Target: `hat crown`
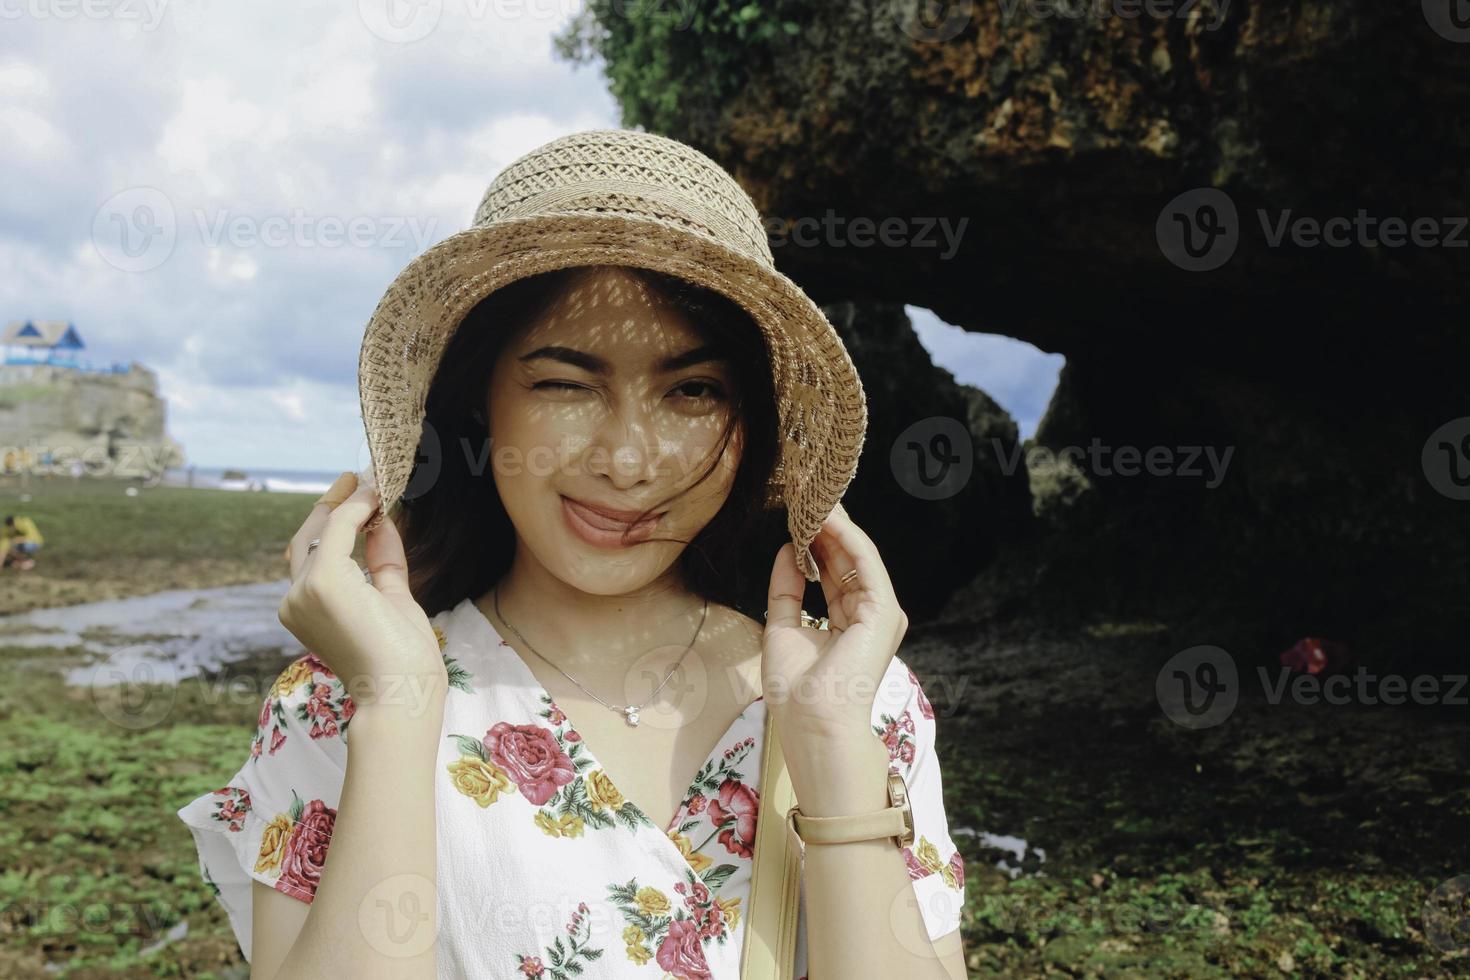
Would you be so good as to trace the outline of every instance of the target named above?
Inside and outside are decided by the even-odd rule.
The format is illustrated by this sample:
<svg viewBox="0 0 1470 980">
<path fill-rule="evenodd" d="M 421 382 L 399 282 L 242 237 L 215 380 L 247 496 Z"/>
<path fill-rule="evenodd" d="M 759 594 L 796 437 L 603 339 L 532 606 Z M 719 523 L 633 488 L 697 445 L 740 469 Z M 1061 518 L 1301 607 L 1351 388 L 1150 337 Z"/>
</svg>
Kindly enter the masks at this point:
<svg viewBox="0 0 1470 980">
<path fill-rule="evenodd" d="M 477 209 L 472 223 L 479 228 L 507 220 L 555 215 L 618 214 L 663 223 L 700 234 L 774 269 L 774 263 L 760 213 L 746 191 L 717 162 L 682 142 L 654 134 L 627 130 L 587 130 L 555 139 L 513 161 L 492 180 Z"/>
</svg>

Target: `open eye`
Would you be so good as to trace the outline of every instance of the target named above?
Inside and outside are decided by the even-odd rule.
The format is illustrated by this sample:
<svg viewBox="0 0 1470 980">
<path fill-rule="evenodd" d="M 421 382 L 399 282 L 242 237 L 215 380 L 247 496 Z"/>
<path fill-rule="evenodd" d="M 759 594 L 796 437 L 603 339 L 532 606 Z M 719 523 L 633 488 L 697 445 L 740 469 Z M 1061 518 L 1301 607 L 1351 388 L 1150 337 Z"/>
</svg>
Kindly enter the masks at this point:
<svg viewBox="0 0 1470 980">
<path fill-rule="evenodd" d="M 676 386 L 674 390 L 683 397 L 699 401 L 717 400 L 724 398 L 724 389 L 716 382 L 709 379 L 689 379 Z"/>
</svg>

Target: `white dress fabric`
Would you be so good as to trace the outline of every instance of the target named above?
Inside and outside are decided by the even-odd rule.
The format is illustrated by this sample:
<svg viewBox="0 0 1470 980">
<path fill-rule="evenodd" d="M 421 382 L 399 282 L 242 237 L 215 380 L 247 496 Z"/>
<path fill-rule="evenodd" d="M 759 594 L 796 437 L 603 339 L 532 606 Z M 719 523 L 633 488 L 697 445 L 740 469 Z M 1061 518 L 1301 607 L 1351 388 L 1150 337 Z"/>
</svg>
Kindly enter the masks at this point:
<svg viewBox="0 0 1470 980">
<path fill-rule="evenodd" d="M 450 674 L 436 778 L 439 977 L 569 980 L 739 980 L 755 827 L 760 814 L 759 764 L 766 702 L 758 698 L 738 717 L 698 769 L 670 826 L 660 828 L 620 792 L 531 670 L 469 598 L 431 618 Z M 251 950 L 251 882 L 259 881 L 306 903 L 312 900 L 327 858 L 345 770 L 353 705 L 343 684 L 309 651 L 285 667 L 263 702 L 249 756 L 227 784 L 186 804 L 177 814 L 195 836 L 202 876 L 225 909 L 247 961 Z M 958 928 L 964 899 L 964 867 L 946 822 L 932 708 L 911 669 L 895 655 L 878 689 L 871 724 L 909 787 L 917 837 L 904 852 L 916 901 L 932 940 Z M 803 888 L 795 977 L 806 974 L 806 932 Z"/>
</svg>

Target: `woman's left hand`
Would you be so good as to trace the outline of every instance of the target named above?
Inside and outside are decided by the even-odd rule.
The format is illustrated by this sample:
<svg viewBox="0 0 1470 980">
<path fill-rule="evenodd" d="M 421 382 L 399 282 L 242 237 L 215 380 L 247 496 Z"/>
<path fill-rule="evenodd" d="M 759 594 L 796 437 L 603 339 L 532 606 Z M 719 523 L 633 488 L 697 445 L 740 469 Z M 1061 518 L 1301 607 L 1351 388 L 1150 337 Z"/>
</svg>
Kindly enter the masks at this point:
<svg viewBox="0 0 1470 980">
<path fill-rule="evenodd" d="M 871 716 L 879 685 L 909 626 L 876 546 L 838 504 L 812 543 L 828 608 L 829 630 L 800 623 L 806 580 L 795 563 L 795 545 L 788 542 L 777 554 L 770 582 L 763 647 L 762 678 L 768 709 L 773 711 L 794 787 L 804 799 L 838 793 L 840 785 L 863 772 L 871 773 L 876 786 L 885 778 L 886 751 L 871 729 Z"/>
</svg>

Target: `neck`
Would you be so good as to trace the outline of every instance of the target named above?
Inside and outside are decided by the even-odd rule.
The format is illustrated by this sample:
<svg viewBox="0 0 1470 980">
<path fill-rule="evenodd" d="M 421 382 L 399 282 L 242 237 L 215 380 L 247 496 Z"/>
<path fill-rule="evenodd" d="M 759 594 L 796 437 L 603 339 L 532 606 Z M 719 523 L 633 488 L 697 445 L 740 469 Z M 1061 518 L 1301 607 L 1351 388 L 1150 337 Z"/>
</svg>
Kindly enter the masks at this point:
<svg viewBox="0 0 1470 980">
<path fill-rule="evenodd" d="M 603 674 L 620 677 L 642 658 L 656 653 L 659 664 L 688 647 L 701 620 L 705 600 L 688 590 L 675 567 L 646 585 L 624 593 L 608 595 L 588 593 L 567 583 L 519 550 L 511 567 L 493 589 L 476 602 L 512 643 L 534 645 L 534 652 L 586 682 Z M 525 641 L 507 628 L 507 623 L 524 635 Z M 497 590 L 501 616 L 495 615 Z"/>
</svg>

